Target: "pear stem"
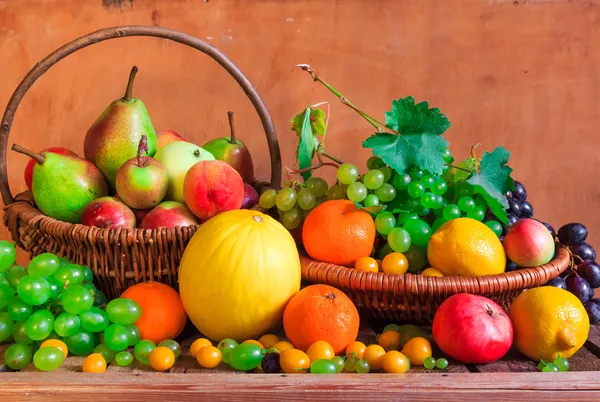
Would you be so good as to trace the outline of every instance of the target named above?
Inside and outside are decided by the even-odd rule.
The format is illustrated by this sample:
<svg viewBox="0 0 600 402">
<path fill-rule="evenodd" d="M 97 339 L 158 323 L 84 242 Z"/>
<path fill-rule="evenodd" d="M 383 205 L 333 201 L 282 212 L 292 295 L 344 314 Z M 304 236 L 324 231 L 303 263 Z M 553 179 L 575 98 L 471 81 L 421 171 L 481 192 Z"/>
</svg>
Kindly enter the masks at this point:
<svg viewBox="0 0 600 402">
<path fill-rule="evenodd" d="M 26 155 L 30 157 L 40 164 L 43 164 L 45 161 L 45 156 L 42 155 L 29 150 L 20 146 L 16 144 L 12 144 L 11 150 Z"/>
<path fill-rule="evenodd" d="M 139 167 L 144 167 L 145 165 L 143 154 L 144 152 L 148 152 L 147 137 L 146 135 L 142 135 L 142 137 L 139 143 L 137 154 L 137 163 Z"/>
<path fill-rule="evenodd" d="M 228 117 L 230 129 L 231 138 L 230 142 L 233 144 L 236 144 L 235 128 L 234 123 L 234 112 L 230 111 L 228 111 Z"/>
<path fill-rule="evenodd" d="M 138 70 L 137 66 L 133 66 L 130 73 L 128 82 L 126 90 L 124 95 L 123 100 L 128 101 L 132 99 L 132 93 L 133 85 L 136 74 Z"/>
</svg>

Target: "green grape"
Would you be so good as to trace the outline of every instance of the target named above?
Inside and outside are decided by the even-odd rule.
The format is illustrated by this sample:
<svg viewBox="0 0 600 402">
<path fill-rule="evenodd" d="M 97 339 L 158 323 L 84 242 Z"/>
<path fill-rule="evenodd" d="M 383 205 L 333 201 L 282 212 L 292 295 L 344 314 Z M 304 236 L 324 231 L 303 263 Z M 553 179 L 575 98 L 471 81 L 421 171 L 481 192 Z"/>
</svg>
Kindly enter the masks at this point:
<svg viewBox="0 0 600 402">
<path fill-rule="evenodd" d="M 352 358 L 347 358 L 344 363 L 344 367 L 347 372 L 354 372 L 355 370 L 355 365 L 356 361 Z"/>
<path fill-rule="evenodd" d="M 297 228 L 300 224 L 302 220 L 302 216 L 300 212 L 297 208 L 293 208 L 289 210 L 282 213 L 281 218 L 281 222 L 285 228 L 291 230 Z"/>
<path fill-rule="evenodd" d="M 446 163 L 451 163 L 453 158 L 452 159 L 452 154 L 449 148 L 444 148 L 442 152 L 442 157 Z"/>
<path fill-rule="evenodd" d="M 392 169 L 388 166 L 385 166 L 378 169 L 383 173 L 384 177 L 384 182 L 389 182 L 393 174 L 393 173 Z"/>
<path fill-rule="evenodd" d="M 75 264 L 71 264 L 59 268 L 54 275 L 54 278 L 58 279 L 61 283 L 65 284 L 66 281 L 68 281 L 68 286 L 78 285 L 82 284 L 84 280 L 85 274 L 83 267 L 79 265 Z"/>
<path fill-rule="evenodd" d="M 32 276 L 45 277 L 54 275 L 58 269 L 60 265 L 60 260 L 56 255 L 49 253 L 43 253 L 33 258 L 30 263 L 28 267 L 28 274 Z"/>
<path fill-rule="evenodd" d="M 419 219 L 419 215 L 415 212 L 404 212 L 404 211 L 399 213 L 398 218 L 398 223 L 397 223 L 399 226 L 404 225 L 407 221 L 411 220 L 415 220 Z"/>
<path fill-rule="evenodd" d="M 429 192 L 426 193 L 420 197 L 420 203 L 423 208 L 433 208 L 436 204 L 436 197 L 433 193 Z"/>
<path fill-rule="evenodd" d="M 429 175 L 425 175 L 421 180 L 422 183 L 425 188 L 431 188 L 435 181 L 435 179 L 433 176 Z"/>
<path fill-rule="evenodd" d="M 53 277 L 47 277 L 43 279 L 45 279 L 49 286 L 50 296 L 48 300 L 53 301 L 57 300 L 61 293 L 63 289 L 63 284 L 58 280 Z"/>
<path fill-rule="evenodd" d="M 446 206 L 444 205 L 447 205 L 447 201 L 441 196 L 439 195 L 435 195 L 433 200 L 434 200 L 432 209 L 433 208 L 437 210 L 442 208 Z"/>
<path fill-rule="evenodd" d="M 393 200 L 395 198 L 396 194 L 396 190 L 391 184 L 387 183 L 383 183 L 379 188 L 375 190 L 375 194 L 379 199 L 380 201 L 385 202 L 389 202 Z"/>
<path fill-rule="evenodd" d="M 109 326 L 109 321 L 108 314 L 101 309 L 97 307 L 91 307 L 88 311 L 84 312 L 79 315 L 80 321 L 80 325 L 86 330 L 92 332 L 100 332 L 105 330 Z"/>
<path fill-rule="evenodd" d="M 65 312 L 64 312 L 57 316 L 54 325 L 54 329 L 59 336 L 64 337 L 71 336 L 77 333 L 79 330 L 81 323 L 79 316 Z"/>
<path fill-rule="evenodd" d="M 14 370 L 19 370 L 23 369 L 26 365 L 30 363 L 32 359 L 33 353 L 31 346 L 19 343 L 15 343 L 6 350 L 4 354 L 4 358 L 6 365 L 10 368 Z"/>
<path fill-rule="evenodd" d="M 553 363 L 558 369 L 558 371 L 563 372 L 567 372 L 569 369 L 569 363 L 567 359 L 561 357 L 557 357 L 553 362 Z"/>
<path fill-rule="evenodd" d="M 559 370 L 557 366 L 553 363 L 548 363 L 543 367 L 542 372 L 558 372 Z"/>
<path fill-rule="evenodd" d="M 359 182 L 355 182 L 348 186 L 347 190 L 347 195 L 348 199 L 354 202 L 362 202 L 366 197 L 368 193 L 367 189 L 363 183 Z"/>
<path fill-rule="evenodd" d="M 327 192 L 327 200 L 331 200 L 344 199 L 346 198 L 346 191 L 343 186 L 336 184 L 332 186 L 331 186 Z"/>
<path fill-rule="evenodd" d="M 333 363 L 336 368 L 336 372 L 339 373 L 343 371 L 345 364 L 344 358 L 343 358 L 339 356 L 336 356 L 332 358 L 331 361 Z"/>
<path fill-rule="evenodd" d="M 116 353 L 116 352 L 110 349 L 105 343 L 101 343 L 92 350 L 94 351 L 92 352 L 101 354 L 105 360 L 107 364 L 110 364 L 115 359 Z"/>
<path fill-rule="evenodd" d="M 419 180 L 423 178 L 424 174 L 424 172 L 423 171 L 416 168 L 412 168 L 410 172 L 410 176 L 413 181 Z"/>
<path fill-rule="evenodd" d="M 473 199 L 471 197 L 463 196 L 458 201 L 458 205 L 460 210 L 466 213 L 470 212 L 471 211 L 475 208 L 475 203 Z"/>
<path fill-rule="evenodd" d="M 124 325 L 117 324 L 113 324 L 108 326 L 104 332 L 104 341 L 109 348 L 113 350 L 118 352 L 124 350 L 129 346 L 130 340 L 129 332 Z"/>
<path fill-rule="evenodd" d="M 418 212 L 418 214 L 420 217 L 424 217 L 428 215 L 430 213 L 430 209 L 428 208 L 421 208 Z"/>
<path fill-rule="evenodd" d="M 380 187 L 384 182 L 384 175 L 382 171 L 375 169 L 376 170 L 371 170 L 365 174 L 363 181 L 364 185 L 367 189 L 374 190 Z"/>
<path fill-rule="evenodd" d="M 12 320 L 17 321 L 26 321 L 33 312 L 32 306 L 24 302 L 16 295 L 10 302 L 8 306 L 8 313 Z"/>
<path fill-rule="evenodd" d="M 125 325 L 125 327 L 129 332 L 130 339 L 129 346 L 133 346 L 138 342 L 140 341 L 140 332 L 138 327 L 134 324 L 128 324 L 130 325 Z"/>
<path fill-rule="evenodd" d="M 394 227 L 388 232 L 387 236 L 387 240 L 389 245 L 393 251 L 403 253 L 409 249 L 411 244 L 411 239 L 410 235 L 407 230 L 399 227 Z"/>
<path fill-rule="evenodd" d="M 73 355 L 82 356 L 86 356 L 92 353 L 95 346 L 97 342 L 94 334 L 81 328 L 73 335 L 62 338 L 69 350 Z"/>
<path fill-rule="evenodd" d="M 474 198 L 475 204 L 475 205 L 484 209 L 484 211 L 487 207 L 487 203 L 485 199 L 482 196 L 478 195 Z"/>
<path fill-rule="evenodd" d="M 300 207 L 305 210 L 309 210 L 313 209 L 316 203 L 316 197 L 313 191 L 307 188 L 302 188 L 298 193 L 298 198 L 297 202 Z"/>
<path fill-rule="evenodd" d="M 25 320 L 20 322 L 15 322 L 12 329 L 12 334 L 13 340 L 17 343 L 26 344 L 28 345 L 34 342 L 27 334 L 26 329 L 26 324 Z"/>
<path fill-rule="evenodd" d="M 422 196 L 425 192 L 425 188 L 423 184 L 419 181 L 413 181 L 408 185 L 407 190 L 409 195 L 414 198 L 418 198 Z"/>
<path fill-rule="evenodd" d="M 15 292 L 9 285 L 2 284 L 1 286 L 0 284 L 0 310 L 4 310 L 9 304 L 13 299 Z"/>
<path fill-rule="evenodd" d="M 43 277 L 27 276 L 22 278 L 17 287 L 17 292 L 20 298 L 27 304 L 35 306 L 46 303 L 49 299 L 51 294 L 48 282 Z"/>
<path fill-rule="evenodd" d="M 424 221 L 419 219 L 417 220 L 410 220 L 406 222 L 403 226 L 410 236 L 412 244 L 415 244 L 419 246 L 426 246 L 432 234 L 432 230 L 430 226 Z"/>
<path fill-rule="evenodd" d="M 87 289 L 94 295 L 97 290 L 94 284 L 93 283 L 85 282 L 80 286 L 82 286 Z"/>
<path fill-rule="evenodd" d="M 422 268 L 426 266 L 428 262 L 427 259 L 426 249 L 422 247 L 417 245 L 413 243 L 411 246 L 404 254 L 408 261 L 409 265 L 408 271 L 414 273 L 420 272 Z"/>
<path fill-rule="evenodd" d="M 264 209 L 267 210 L 273 208 L 276 204 L 277 191 L 276 191 L 272 189 L 269 189 L 264 192 L 261 195 L 259 199 L 259 206 Z"/>
<path fill-rule="evenodd" d="M 380 205 L 379 198 L 374 194 L 370 194 L 368 195 L 367 195 L 364 201 L 364 205 L 367 207 L 379 206 Z"/>
<path fill-rule="evenodd" d="M 180 355 L 181 351 L 181 347 L 179 343 L 173 340 L 169 339 L 168 340 L 164 340 L 157 345 L 159 346 L 163 346 L 168 348 L 172 350 L 174 354 L 175 358 L 176 358 Z"/>
<path fill-rule="evenodd" d="M 393 251 L 389 245 L 389 244 L 386 243 L 379 251 L 379 253 L 378 257 L 381 261 L 387 255 L 393 252 Z"/>
<path fill-rule="evenodd" d="M 359 175 L 358 169 L 355 165 L 348 163 L 344 163 L 337 169 L 337 178 L 341 184 L 349 185 L 355 182 Z"/>
<path fill-rule="evenodd" d="M 383 329 L 382 334 L 383 332 L 392 331 L 399 331 L 401 327 L 397 324 L 387 324 Z"/>
<path fill-rule="evenodd" d="M 46 346 L 36 351 L 33 357 L 33 360 L 35 367 L 42 371 L 50 371 L 54 370 L 60 366 L 64 360 L 64 356 L 63 352 L 59 349 L 55 347 L 51 346 Z"/>
<path fill-rule="evenodd" d="M 435 179 L 434 183 L 431 186 L 431 192 L 436 195 L 442 195 L 446 193 L 448 189 L 447 183 L 446 182 L 443 178 L 439 177 L 440 178 Z"/>
<path fill-rule="evenodd" d="M 461 216 L 461 212 L 457 204 L 448 204 L 443 210 L 443 215 L 444 219 L 449 220 L 455 219 L 460 217 Z"/>
<path fill-rule="evenodd" d="M 398 190 L 405 190 L 411 182 L 411 178 L 409 174 L 405 173 L 395 174 L 392 182 L 393 186 Z"/>
<path fill-rule="evenodd" d="M 470 184 L 463 181 L 461 181 L 455 185 L 455 194 L 457 198 L 468 197 L 470 197 L 473 193 L 473 186 Z"/>
<path fill-rule="evenodd" d="M 6 272 L 15 262 L 16 258 L 16 254 L 15 243 L 11 243 L 7 241 L 3 240 L 0 243 L 0 273 Z"/>
<path fill-rule="evenodd" d="M 474 207 L 471 211 L 467 212 L 467 217 L 470 218 L 474 219 L 478 221 L 482 221 L 483 220 L 485 216 L 485 210 L 479 207 Z"/>
<path fill-rule="evenodd" d="M 383 167 L 387 165 L 382 161 L 380 157 L 376 156 L 372 156 L 368 158 L 366 165 L 369 170 L 374 169 L 378 169 Z"/>
<path fill-rule="evenodd" d="M 60 297 L 60 301 L 66 312 L 74 314 L 80 314 L 89 310 L 93 306 L 94 298 L 90 291 L 81 285 L 74 285 L 65 289 Z"/>
<path fill-rule="evenodd" d="M 0 343 L 8 339 L 12 336 L 13 327 L 15 322 L 12 320 L 7 312 L 0 312 Z"/>
<path fill-rule="evenodd" d="M 59 257 L 60 264 L 61 268 L 63 266 L 69 265 L 70 263 L 70 262 L 67 258 L 63 257 Z"/>
<path fill-rule="evenodd" d="M 297 192 L 292 188 L 285 188 L 280 190 L 276 198 L 276 204 L 277 208 L 284 212 L 292 209 L 295 205 L 297 201 Z"/>
<path fill-rule="evenodd" d="M 337 366 L 331 360 L 325 359 L 319 359 L 312 362 L 310 366 L 310 374 L 333 374 L 338 372 Z"/>
<path fill-rule="evenodd" d="M 432 369 L 435 368 L 436 364 L 436 359 L 430 356 L 424 359 L 423 364 L 424 368 L 428 369 Z"/>
<path fill-rule="evenodd" d="M 38 345 L 38 346 L 42 344 L 44 341 L 54 339 L 59 340 L 61 339 L 55 331 L 52 331 L 46 338 L 41 340 L 37 340 L 36 342 Z"/>
<path fill-rule="evenodd" d="M 485 225 L 493 231 L 496 235 L 496 236 L 500 236 L 502 234 L 503 230 L 502 224 L 499 222 L 494 220 L 490 220 L 490 221 L 485 222 Z"/>
<path fill-rule="evenodd" d="M 46 310 L 38 310 L 33 312 L 26 322 L 26 332 L 29 337 L 34 340 L 42 340 L 48 337 L 52 331 L 54 326 L 54 316 L 50 311 Z"/>
<path fill-rule="evenodd" d="M 396 225 L 396 220 L 394 216 L 391 212 L 381 212 L 376 216 L 375 221 L 375 225 L 377 232 L 384 235 L 389 233 Z"/>
<path fill-rule="evenodd" d="M 317 198 L 326 195 L 328 188 L 328 184 L 324 179 L 317 177 L 311 177 L 305 181 L 305 188 L 310 189 L 314 194 Z"/>
<path fill-rule="evenodd" d="M 6 277 L 7 274 L 5 273 L 1 273 L 0 276 L 0 285 L 5 285 L 10 287 L 10 285 Z"/>
<path fill-rule="evenodd" d="M 149 364 L 149 355 L 152 351 L 152 350 L 156 348 L 156 344 L 149 340 L 140 340 L 134 347 L 134 354 L 136 358 L 140 363 L 145 364 Z"/>
<path fill-rule="evenodd" d="M 355 369 L 357 373 L 362 374 L 364 374 L 369 373 L 370 369 L 370 367 L 369 363 L 365 360 L 361 359 L 362 360 L 357 361 L 355 365 Z"/>
<path fill-rule="evenodd" d="M 94 299 L 93 306 L 96 307 L 101 307 L 107 304 L 107 299 L 103 292 L 97 290 L 94 295 Z"/>
<path fill-rule="evenodd" d="M 27 272 L 25 268 L 23 266 L 15 265 L 13 266 L 12 266 L 8 272 L 7 279 L 10 285 L 13 289 L 17 289 L 18 284 L 23 277 L 27 276 Z"/>
<path fill-rule="evenodd" d="M 438 358 L 436 361 L 436 367 L 439 369 L 444 369 L 448 367 L 448 360 L 444 358 Z"/>
<path fill-rule="evenodd" d="M 118 353 L 117 353 L 114 359 L 114 360 L 119 366 L 124 367 L 131 365 L 133 361 L 133 357 L 131 353 L 126 351 L 122 351 Z"/>
<path fill-rule="evenodd" d="M 229 356 L 230 352 L 238 346 L 238 342 L 234 340 L 229 338 L 224 338 L 226 339 L 221 340 L 218 345 L 217 348 L 221 351 L 222 357 L 223 362 L 229 364 Z"/>
<path fill-rule="evenodd" d="M 93 273 L 91 269 L 89 267 L 85 266 L 82 265 L 81 268 L 83 271 L 84 283 L 92 283 L 93 279 Z"/>
<path fill-rule="evenodd" d="M 432 225 L 432 231 L 435 232 L 444 224 L 447 222 L 443 217 L 435 220 Z"/>
<path fill-rule="evenodd" d="M 245 371 L 254 369 L 261 363 L 263 356 L 263 351 L 260 346 L 249 343 L 239 345 L 229 353 L 229 365 L 236 370 Z"/>
<path fill-rule="evenodd" d="M 539 362 L 537 366 L 539 370 L 541 370 L 545 367 L 546 363 L 546 362 L 542 360 L 542 361 Z"/>
</svg>

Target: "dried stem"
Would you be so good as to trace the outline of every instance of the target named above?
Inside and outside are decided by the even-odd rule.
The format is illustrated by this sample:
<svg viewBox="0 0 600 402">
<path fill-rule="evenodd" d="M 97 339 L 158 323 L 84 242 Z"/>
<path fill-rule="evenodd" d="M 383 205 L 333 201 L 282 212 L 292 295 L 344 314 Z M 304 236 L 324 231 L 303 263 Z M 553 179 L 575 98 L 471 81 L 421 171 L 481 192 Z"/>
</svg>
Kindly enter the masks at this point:
<svg viewBox="0 0 600 402">
<path fill-rule="evenodd" d="M 42 155 L 29 150 L 20 146 L 16 144 L 14 144 L 11 148 L 13 151 L 26 155 L 30 157 L 40 164 L 43 164 L 45 161 L 45 156 Z"/>
<path fill-rule="evenodd" d="M 232 111 L 228 111 L 228 118 L 230 129 L 230 137 L 231 137 L 230 141 L 232 144 L 236 144 L 235 128 L 234 123 L 234 112 Z"/>
<path fill-rule="evenodd" d="M 125 101 L 128 101 L 132 99 L 132 93 L 133 85 L 136 74 L 138 70 L 137 66 L 133 66 L 130 72 L 130 73 L 126 90 L 124 95 L 122 99 Z"/>
</svg>

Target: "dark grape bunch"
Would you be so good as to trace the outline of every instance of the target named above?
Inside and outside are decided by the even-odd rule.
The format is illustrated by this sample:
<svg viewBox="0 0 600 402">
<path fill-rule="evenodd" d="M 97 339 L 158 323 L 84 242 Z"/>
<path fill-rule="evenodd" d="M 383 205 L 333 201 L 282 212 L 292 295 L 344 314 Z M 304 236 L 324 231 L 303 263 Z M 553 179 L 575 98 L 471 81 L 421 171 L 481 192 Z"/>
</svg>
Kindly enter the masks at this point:
<svg viewBox="0 0 600 402">
<path fill-rule="evenodd" d="M 600 265 L 595 261 L 596 257 L 596 253 L 593 247 L 585 242 L 588 234 L 587 228 L 582 223 L 570 223 L 561 227 L 558 231 L 557 236 L 561 244 L 568 247 L 572 255 L 572 267 L 566 271 L 559 277 L 548 282 L 547 285 L 558 287 L 567 290 L 579 298 L 584 305 L 590 319 L 590 323 L 594 324 L 600 321 L 600 298 L 594 298 L 594 289 L 600 288 Z"/>
</svg>

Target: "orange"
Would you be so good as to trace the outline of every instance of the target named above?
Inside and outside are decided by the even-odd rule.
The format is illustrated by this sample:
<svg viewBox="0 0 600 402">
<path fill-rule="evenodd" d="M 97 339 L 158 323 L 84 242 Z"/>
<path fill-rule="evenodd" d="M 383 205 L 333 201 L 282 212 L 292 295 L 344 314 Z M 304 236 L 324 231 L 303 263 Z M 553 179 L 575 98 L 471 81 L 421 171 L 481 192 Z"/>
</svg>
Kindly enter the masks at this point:
<svg viewBox="0 0 600 402">
<path fill-rule="evenodd" d="M 280 354 L 286 350 L 295 348 L 293 344 L 287 341 L 280 341 L 278 342 L 271 347 L 276 350 Z"/>
<path fill-rule="evenodd" d="M 132 299 L 140 305 L 142 312 L 140 317 L 135 324 L 138 328 L 140 332 L 140 338 L 150 340 L 157 344 L 164 340 L 176 338 L 182 331 L 187 321 L 187 316 L 178 293 L 174 289 L 167 285 L 157 282 L 148 282 L 135 285 L 126 290 L 120 297 Z"/>
<path fill-rule="evenodd" d="M 271 348 L 280 341 L 279 337 L 277 335 L 271 334 L 265 334 L 258 339 L 258 342 L 262 344 L 266 350 Z"/>
<path fill-rule="evenodd" d="M 169 369 L 173 366 L 175 362 L 175 358 L 174 354 L 172 350 L 168 348 L 163 346 L 159 346 L 152 350 L 149 356 L 149 361 L 150 365 L 154 370 L 161 371 L 165 371 Z M 202 347 L 201 352 L 203 349 L 207 349 Z"/>
<path fill-rule="evenodd" d="M 383 364 L 383 359 L 386 353 L 384 349 L 379 345 L 372 344 L 372 345 L 367 346 L 363 354 L 363 360 L 366 360 L 369 364 L 371 370 L 378 370 L 382 368 Z"/>
<path fill-rule="evenodd" d="M 385 256 L 382 262 L 382 269 L 384 273 L 388 274 L 403 275 L 408 269 L 408 261 L 406 257 L 402 253 L 396 252 L 392 252 Z"/>
<path fill-rule="evenodd" d="M 368 272 L 373 272 L 377 273 L 379 270 L 379 266 L 376 260 L 370 257 L 361 257 L 356 260 L 354 267 L 358 270 Z"/>
<path fill-rule="evenodd" d="M 316 260 L 340 265 L 353 266 L 356 260 L 361 257 L 365 257 L 370 255 L 373 247 L 376 233 L 374 221 L 369 213 L 358 208 L 351 200 L 330 200 L 319 205 L 311 211 L 304 221 L 302 234 L 303 244 L 310 257 Z"/>
<path fill-rule="evenodd" d="M 359 331 L 359 313 L 350 299 L 342 291 L 327 285 L 310 285 L 294 295 L 285 308 L 283 322 L 285 332 L 287 337 L 298 349 L 307 350 L 310 345 L 319 340 L 326 341 L 333 349 L 336 355 L 342 353 L 350 343 L 355 341 Z"/>
<path fill-rule="evenodd" d="M 257 340 L 249 339 L 251 340 L 246 340 L 243 342 L 241 343 L 246 344 L 253 344 L 258 346 L 262 349 L 265 349 L 264 345 L 258 341 Z"/>
<path fill-rule="evenodd" d="M 410 362 L 408 358 L 400 352 L 393 350 L 386 353 L 383 358 L 383 368 L 386 373 L 406 373 L 410 368 Z"/>
<path fill-rule="evenodd" d="M 58 348 L 63 354 L 65 358 L 67 357 L 68 353 L 68 348 L 66 344 L 60 340 L 56 339 L 49 339 L 45 341 L 40 345 L 40 349 L 47 346 L 52 346 Z"/>
<path fill-rule="evenodd" d="M 386 351 L 393 350 L 398 350 L 401 344 L 400 335 L 398 331 L 393 330 L 389 330 L 382 333 L 379 337 L 378 341 L 379 345 L 383 347 Z"/>
<path fill-rule="evenodd" d="M 363 358 L 363 355 L 366 348 L 366 346 L 363 342 L 357 341 L 355 341 L 348 345 L 346 349 L 346 357 L 350 359 L 359 360 Z"/>
<path fill-rule="evenodd" d="M 309 346 L 306 352 L 311 362 L 313 362 L 320 359 L 324 359 L 328 360 L 332 359 L 335 355 L 333 348 L 325 341 L 317 341 Z"/>
<path fill-rule="evenodd" d="M 414 337 L 406 342 L 403 347 L 401 352 L 410 360 L 411 364 L 416 365 L 422 365 L 426 358 L 432 356 L 432 350 L 430 342 L 426 339 L 422 337 Z"/>
<path fill-rule="evenodd" d="M 82 371 L 88 373 L 102 373 L 106 372 L 106 362 L 103 356 L 99 353 L 92 353 L 86 357 L 83 363 L 82 367 Z"/>
<path fill-rule="evenodd" d="M 198 338 L 191 344 L 190 349 L 190 354 L 192 357 L 196 357 L 199 351 L 203 348 L 208 346 L 212 346 L 212 342 L 209 340 L 205 338 Z"/>
</svg>

